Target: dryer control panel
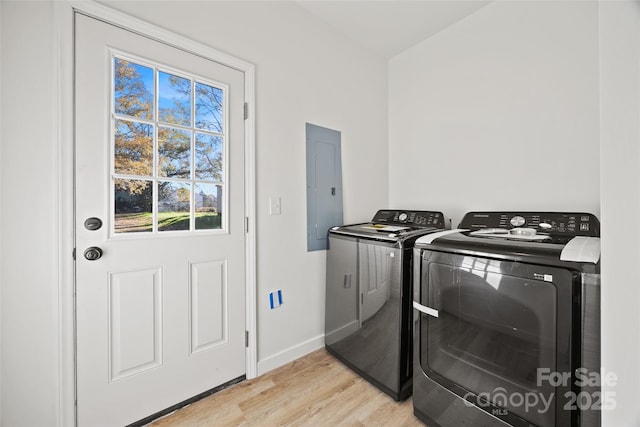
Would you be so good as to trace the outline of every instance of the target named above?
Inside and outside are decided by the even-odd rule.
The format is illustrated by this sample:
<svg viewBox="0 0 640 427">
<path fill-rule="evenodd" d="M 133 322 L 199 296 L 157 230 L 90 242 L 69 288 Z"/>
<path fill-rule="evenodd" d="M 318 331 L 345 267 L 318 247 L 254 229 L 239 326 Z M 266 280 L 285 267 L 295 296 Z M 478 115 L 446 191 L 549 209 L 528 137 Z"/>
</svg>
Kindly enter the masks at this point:
<svg viewBox="0 0 640 427">
<path fill-rule="evenodd" d="M 539 233 L 546 233 L 552 235 L 577 236 L 600 237 L 600 225 L 598 220 L 593 214 L 583 213 L 539 212 L 521 212 L 514 211 L 510 212 L 470 212 L 465 215 L 458 228 L 474 231 L 485 229 L 498 229 L 529 228 L 535 229 Z"/>
<path fill-rule="evenodd" d="M 375 215 L 372 220 L 373 223 L 387 224 L 398 224 L 416 227 L 433 228 L 449 228 L 450 224 L 450 220 L 445 217 L 442 212 L 430 211 L 423 211 L 387 210 L 379 210 Z"/>
</svg>

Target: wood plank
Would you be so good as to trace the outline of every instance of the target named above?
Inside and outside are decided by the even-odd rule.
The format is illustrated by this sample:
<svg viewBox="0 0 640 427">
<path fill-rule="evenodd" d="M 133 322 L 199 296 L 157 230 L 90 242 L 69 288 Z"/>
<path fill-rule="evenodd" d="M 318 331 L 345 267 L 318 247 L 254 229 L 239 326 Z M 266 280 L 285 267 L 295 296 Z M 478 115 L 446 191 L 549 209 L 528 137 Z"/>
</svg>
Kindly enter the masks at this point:
<svg viewBox="0 0 640 427">
<path fill-rule="evenodd" d="M 326 426 L 397 426 L 416 427 L 424 425 L 413 414 L 412 402 L 410 398 L 403 402 L 396 402 L 345 366 L 324 350 L 320 349 L 260 377 L 237 384 L 188 406 L 152 423 L 152 427 L 197 426 Z"/>
</svg>

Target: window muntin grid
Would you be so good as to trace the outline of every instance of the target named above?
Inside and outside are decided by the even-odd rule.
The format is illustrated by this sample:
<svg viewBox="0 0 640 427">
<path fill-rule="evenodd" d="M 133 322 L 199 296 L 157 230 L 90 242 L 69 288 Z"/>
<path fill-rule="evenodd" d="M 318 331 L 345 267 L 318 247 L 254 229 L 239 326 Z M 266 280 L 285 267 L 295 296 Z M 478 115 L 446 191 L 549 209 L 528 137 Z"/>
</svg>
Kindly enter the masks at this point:
<svg viewBox="0 0 640 427">
<path fill-rule="evenodd" d="M 227 174 L 227 86 L 178 70 L 115 52 L 112 56 L 111 161 L 112 235 L 152 235 L 183 232 L 224 231 L 228 228 L 226 210 L 228 194 L 226 178 Z"/>
</svg>

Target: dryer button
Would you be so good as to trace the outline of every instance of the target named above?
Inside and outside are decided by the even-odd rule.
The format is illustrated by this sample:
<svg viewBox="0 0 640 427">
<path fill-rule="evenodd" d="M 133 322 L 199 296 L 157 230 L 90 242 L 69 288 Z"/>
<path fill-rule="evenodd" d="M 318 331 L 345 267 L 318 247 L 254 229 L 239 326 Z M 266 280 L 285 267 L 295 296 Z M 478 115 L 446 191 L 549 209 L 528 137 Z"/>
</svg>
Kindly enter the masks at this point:
<svg viewBox="0 0 640 427">
<path fill-rule="evenodd" d="M 511 225 L 515 227 L 519 227 L 525 224 L 525 218 L 521 216 L 513 216 L 510 221 Z"/>
</svg>

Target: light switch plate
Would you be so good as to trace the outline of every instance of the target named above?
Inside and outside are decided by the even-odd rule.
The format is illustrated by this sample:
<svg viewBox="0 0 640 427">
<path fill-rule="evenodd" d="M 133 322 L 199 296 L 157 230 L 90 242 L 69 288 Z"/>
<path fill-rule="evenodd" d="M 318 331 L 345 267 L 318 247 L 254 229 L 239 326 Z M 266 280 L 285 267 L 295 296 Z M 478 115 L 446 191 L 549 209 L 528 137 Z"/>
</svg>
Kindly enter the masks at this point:
<svg viewBox="0 0 640 427">
<path fill-rule="evenodd" d="M 270 197 L 269 200 L 269 205 L 270 215 L 280 215 L 281 213 L 281 199 L 278 195 L 278 197 Z"/>
</svg>

